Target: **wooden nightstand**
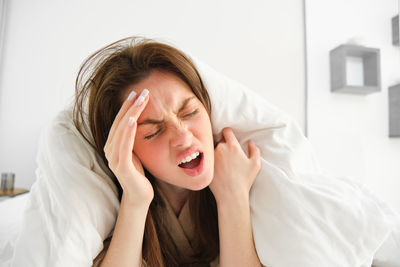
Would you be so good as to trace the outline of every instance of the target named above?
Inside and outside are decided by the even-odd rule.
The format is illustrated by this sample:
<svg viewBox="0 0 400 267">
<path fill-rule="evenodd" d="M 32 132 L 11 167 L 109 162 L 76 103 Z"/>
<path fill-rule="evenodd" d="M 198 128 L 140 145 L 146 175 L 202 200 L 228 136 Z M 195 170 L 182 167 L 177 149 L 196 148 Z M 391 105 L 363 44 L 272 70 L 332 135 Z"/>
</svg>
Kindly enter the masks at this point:
<svg viewBox="0 0 400 267">
<path fill-rule="evenodd" d="M 5 196 L 14 197 L 14 196 L 29 192 L 30 191 L 23 188 L 14 188 L 14 190 L 10 190 L 6 191 L 0 189 L 0 196 Z"/>
</svg>

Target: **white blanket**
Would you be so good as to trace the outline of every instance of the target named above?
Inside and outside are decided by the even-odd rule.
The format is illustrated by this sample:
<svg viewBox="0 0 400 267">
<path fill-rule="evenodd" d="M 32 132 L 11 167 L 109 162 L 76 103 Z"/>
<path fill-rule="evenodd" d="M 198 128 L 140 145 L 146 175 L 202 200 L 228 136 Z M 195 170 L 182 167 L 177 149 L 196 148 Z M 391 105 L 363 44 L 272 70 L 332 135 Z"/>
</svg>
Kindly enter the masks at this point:
<svg viewBox="0 0 400 267">
<path fill-rule="evenodd" d="M 30 193 L 25 193 L 12 197 L 2 197 L 3 199 L 0 198 L 0 212 L 1 216 L 0 223 L 0 264 L 2 261 L 2 259 L 7 259 L 12 256 L 13 248 L 15 242 L 18 235 L 20 231 L 23 213 L 29 194 Z"/>
<path fill-rule="evenodd" d="M 222 127 L 231 126 L 243 148 L 247 152 L 246 142 L 251 138 L 262 150 L 262 168 L 253 186 L 250 197 L 253 227 L 256 249 L 263 264 L 269 266 L 294 266 L 299 267 L 322 266 L 354 267 L 371 265 L 372 258 L 381 246 L 379 266 L 400 266 L 400 256 L 392 251 L 400 251 L 399 216 L 365 189 L 347 179 L 324 174 L 318 168 L 311 146 L 291 118 L 245 87 L 223 76 L 196 60 L 197 65 L 211 97 L 213 131 L 217 140 Z M 12 266 L 69 266 L 91 266 L 92 261 L 102 249 L 103 241 L 113 228 L 119 205 L 116 189 L 109 177 L 107 170 L 92 148 L 85 142 L 73 125 L 70 108 L 60 113 L 42 135 L 37 160 L 37 180 L 33 186 L 24 216 L 22 230 L 15 249 Z M 392 265 L 381 263 L 390 260 Z"/>
</svg>

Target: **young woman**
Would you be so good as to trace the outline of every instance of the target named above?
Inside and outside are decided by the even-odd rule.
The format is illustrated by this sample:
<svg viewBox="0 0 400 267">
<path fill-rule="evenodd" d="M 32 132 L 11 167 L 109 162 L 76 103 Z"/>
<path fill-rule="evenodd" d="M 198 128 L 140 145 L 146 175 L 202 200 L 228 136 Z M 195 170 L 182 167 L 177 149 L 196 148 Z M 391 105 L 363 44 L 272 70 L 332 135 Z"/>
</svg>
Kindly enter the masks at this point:
<svg viewBox="0 0 400 267">
<path fill-rule="evenodd" d="M 104 241 L 104 248 L 94 261 L 94 266 L 257 266 L 261 265 L 255 249 L 250 218 L 249 191 L 260 168 L 260 151 L 252 142 L 248 142 L 249 156 L 244 153 L 230 127 L 223 130 L 223 140 L 214 145 L 210 118 L 211 106 L 207 91 L 194 65 L 186 55 L 174 47 L 147 39 L 131 37 L 116 42 L 98 51 L 84 62 L 77 79 L 77 97 L 74 112 L 74 123 L 81 132 L 86 119 L 93 138 L 92 144 L 114 175 L 113 179 L 119 190 L 121 203 L 117 220 L 111 237 Z"/>
</svg>

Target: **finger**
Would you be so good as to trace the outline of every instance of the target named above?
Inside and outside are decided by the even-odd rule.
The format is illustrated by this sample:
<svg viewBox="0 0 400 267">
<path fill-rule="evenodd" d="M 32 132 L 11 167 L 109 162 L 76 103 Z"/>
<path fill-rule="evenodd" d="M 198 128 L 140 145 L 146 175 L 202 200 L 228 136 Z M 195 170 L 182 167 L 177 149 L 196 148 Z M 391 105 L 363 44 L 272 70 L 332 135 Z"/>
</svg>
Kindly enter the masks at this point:
<svg viewBox="0 0 400 267">
<path fill-rule="evenodd" d="M 129 117 L 135 117 L 136 122 L 148 103 L 150 95 L 149 92 L 149 90 L 145 89 L 144 89 L 137 98 L 134 103 L 128 110 L 125 117 L 123 119 L 129 120 Z"/>
<path fill-rule="evenodd" d="M 124 127 L 126 127 L 122 140 L 119 153 L 119 157 L 121 161 L 125 161 L 125 164 L 132 160 L 132 154 L 137 127 L 137 122 L 135 118 L 136 117 L 129 117 L 128 124 Z"/>
<path fill-rule="evenodd" d="M 114 163 L 120 163 L 124 161 L 124 164 L 128 163 L 128 160 L 132 157 L 131 153 L 133 149 L 134 141 L 135 140 L 137 123 L 134 117 L 129 117 L 128 123 L 125 125 L 125 129 L 120 129 L 123 127 L 118 127 L 112 140 L 112 144 L 110 148 L 111 150 L 110 156 Z M 124 122 L 123 119 L 119 126 Z"/>
<path fill-rule="evenodd" d="M 129 109 L 136 98 L 136 93 L 135 91 L 131 91 L 128 97 L 124 102 L 121 107 L 114 120 L 110 130 L 109 133 L 107 140 L 112 140 L 113 137 L 115 133 L 115 131 L 120 121 Z"/>
<path fill-rule="evenodd" d="M 142 112 L 147 104 L 149 100 L 149 96 L 148 91 L 143 95 L 145 95 L 141 103 L 135 102 L 129 109 L 121 120 L 117 128 L 115 138 L 115 147 L 118 148 L 120 160 L 126 160 L 131 158 L 131 154 L 133 149 L 137 126 L 137 121 Z M 137 100 L 141 98 L 143 94 L 137 98 Z"/>
<path fill-rule="evenodd" d="M 123 132 L 127 128 L 125 127 L 128 123 L 129 119 L 129 117 L 134 117 L 136 121 L 147 104 L 149 91 L 145 89 L 139 94 L 141 95 L 137 96 L 131 105 L 128 105 L 127 110 L 122 116 L 119 120 L 117 124 L 115 126 L 114 135 L 118 132 Z M 139 98 L 144 97 L 142 100 L 143 102 L 139 105 L 137 105 L 138 103 Z M 115 139 L 113 135 L 112 137 L 110 138 Z M 135 113 L 139 113 L 136 116 Z"/>
<path fill-rule="evenodd" d="M 255 144 L 253 141 L 249 140 L 248 142 L 248 146 L 249 156 L 250 159 L 259 160 L 260 156 L 260 150 Z"/>
<path fill-rule="evenodd" d="M 229 127 L 227 127 L 223 129 L 222 133 L 227 144 L 239 144 L 239 143 L 236 137 L 233 132 L 233 130 Z"/>
</svg>

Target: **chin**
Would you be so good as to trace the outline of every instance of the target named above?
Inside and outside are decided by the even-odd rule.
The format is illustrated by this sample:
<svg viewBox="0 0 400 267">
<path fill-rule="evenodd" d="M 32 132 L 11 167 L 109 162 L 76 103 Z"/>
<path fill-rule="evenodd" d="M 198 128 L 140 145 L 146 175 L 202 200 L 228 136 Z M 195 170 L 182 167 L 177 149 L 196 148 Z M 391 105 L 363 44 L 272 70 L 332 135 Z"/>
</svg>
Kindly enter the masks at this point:
<svg viewBox="0 0 400 267">
<path fill-rule="evenodd" d="M 213 174 L 211 171 L 210 173 L 206 173 L 202 175 L 204 177 L 202 177 L 195 183 L 191 184 L 189 189 L 193 191 L 198 191 L 203 189 L 207 187 L 212 182 L 213 178 Z"/>
</svg>

